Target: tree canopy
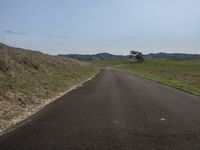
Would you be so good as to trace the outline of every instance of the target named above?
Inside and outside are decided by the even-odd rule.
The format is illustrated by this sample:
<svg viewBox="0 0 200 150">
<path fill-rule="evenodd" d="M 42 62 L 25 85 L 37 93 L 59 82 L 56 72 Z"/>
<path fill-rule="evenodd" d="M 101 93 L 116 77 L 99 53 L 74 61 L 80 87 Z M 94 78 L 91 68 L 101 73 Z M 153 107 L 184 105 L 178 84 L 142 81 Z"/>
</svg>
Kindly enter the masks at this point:
<svg viewBox="0 0 200 150">
<path fill-rule="evenodd" d="M 130 52 L 130 58 L 131 58 L 135 57 L 137 61 L 137 62 L 141 62 L 144 61 L 143 55 L 142 52 L 137 51 L 133 50 L 131 51 Z"/>
</svg>

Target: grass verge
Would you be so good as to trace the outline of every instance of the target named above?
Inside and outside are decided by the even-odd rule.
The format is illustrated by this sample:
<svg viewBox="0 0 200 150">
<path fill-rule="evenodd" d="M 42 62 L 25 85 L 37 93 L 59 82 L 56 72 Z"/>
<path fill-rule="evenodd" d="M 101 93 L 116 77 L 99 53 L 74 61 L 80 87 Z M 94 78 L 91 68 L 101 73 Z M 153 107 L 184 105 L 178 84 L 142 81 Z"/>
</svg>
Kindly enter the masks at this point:
<svg viewBox="0 0 200 150">
<path fill-rule="evenodd" d="M 196 95 L 200 95 L 200 61 L 199 59 L 189 60 L 175 60 L 177 61 L 166 60 L 146 59 L 144 62 L 140 63 L 125 63 L 121 65 L 116 67 L 116 68 L 124 70 L 129 72 L 135 75 L 139 76 L 155 81 L 174 87 L 188 92 Z"/>
</svg>

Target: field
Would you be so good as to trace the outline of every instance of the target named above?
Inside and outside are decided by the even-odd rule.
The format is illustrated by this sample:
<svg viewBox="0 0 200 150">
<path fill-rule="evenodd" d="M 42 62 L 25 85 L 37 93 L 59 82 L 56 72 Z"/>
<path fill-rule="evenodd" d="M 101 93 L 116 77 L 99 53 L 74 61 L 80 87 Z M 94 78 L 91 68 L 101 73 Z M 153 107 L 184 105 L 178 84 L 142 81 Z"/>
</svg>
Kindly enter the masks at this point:
<svg viewBox="0 0 200 150">
<path fill-rule="evenodd" d="M 120 65 L 116 68 L 121 69 L 127 71 L 135 75 L 143 77 L 152 80 L 183 90 L 197 95 L 200 95 L 200 59 L 178 60 L 173 60 L 175 61 L 169 60 L 162 60 L 150 59 L 146 59 L 144 62 L 140 63 L 125 63 L 121 65 Z"/>
</svg>

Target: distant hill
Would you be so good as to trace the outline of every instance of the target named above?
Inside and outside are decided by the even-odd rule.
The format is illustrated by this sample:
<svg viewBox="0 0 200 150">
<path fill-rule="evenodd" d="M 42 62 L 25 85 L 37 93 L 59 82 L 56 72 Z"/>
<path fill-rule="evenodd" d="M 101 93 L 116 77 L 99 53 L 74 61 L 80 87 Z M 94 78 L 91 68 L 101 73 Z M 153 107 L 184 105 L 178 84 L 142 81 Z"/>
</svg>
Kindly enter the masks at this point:
<svg viewBox="0 0 200 150">
<path fill-rule="evenodd" d="M 97 53 L 99 54 L 89 55 L 73 54 L 61 54 L 57 56 L 59 56 L 67 58 L 70 58 L 84 61 L 99 60 L 104 60 L 119 59 L 127 59 L 128 57 L 129 56 L 119 55 L 114 55 L 107 53 Z"/>
<path fill-rule="evenodd" d="M 130 57 L 127 55 L 114 55 L 107 53 L 97 53 L 99 54 L 89 55 L 73 54 L 60 54 L 59 56 L 67 58 L 70 58 L 84 61 L 99 60 L 104 60 L 121 59 L 127 59 Z M 196 54 L 192 54 L 176 53 L 152 53 L 144 55 L 145 58 L 156 59 L 165 59 L 169 60 L 186 59 L 200 59 L 200 55 Z"/>
<path fill-rule="evenodd" d="M 145 58 L 160 59 L 174 60 L 183 59 L 200 59 L 200 55 L 196 54 L 192 54 L 176 53 L 151 53 L 146 55 L 145 54 Z"/>
</svg>

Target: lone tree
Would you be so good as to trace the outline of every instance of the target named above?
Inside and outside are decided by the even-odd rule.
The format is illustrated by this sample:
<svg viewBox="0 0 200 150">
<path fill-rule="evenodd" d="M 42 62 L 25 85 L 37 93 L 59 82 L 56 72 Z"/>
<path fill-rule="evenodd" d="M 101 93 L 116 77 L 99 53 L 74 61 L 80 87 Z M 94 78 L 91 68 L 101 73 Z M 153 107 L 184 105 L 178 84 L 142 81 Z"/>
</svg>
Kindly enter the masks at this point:
<svg viewBox="0 0 200 150">
<path fill-rule="evenodd" d="M 135 57 L 137 61 L 137 62 L 141 62 L 144 61 L 143 55 L 142 52 L 137 51 L 133 50 L 131 51 L 130 52 L 130 58 L 131 58 Z"/>
</svg>

